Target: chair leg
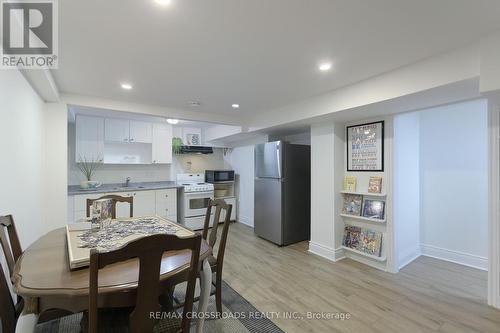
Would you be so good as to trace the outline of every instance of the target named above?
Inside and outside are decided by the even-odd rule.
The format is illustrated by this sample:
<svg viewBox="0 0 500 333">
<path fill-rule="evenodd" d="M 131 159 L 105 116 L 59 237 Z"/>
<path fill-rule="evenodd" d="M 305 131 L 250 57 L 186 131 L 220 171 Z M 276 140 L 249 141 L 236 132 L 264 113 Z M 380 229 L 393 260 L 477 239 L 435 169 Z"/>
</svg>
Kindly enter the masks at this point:
<svg viewBox="0 0 500 333">
<path fill-rule="evenodd" d="M 222 280 L 220 274 L 217 273 L 216 276 L 216 284 L 215 282 L 216 288 L 216 295 L 215 293 L 216 302 L 217 316 L 220 318 L 222 318 L 222 309 L 221 290 L 222 286 L 221 285 Z"/>
</svg>

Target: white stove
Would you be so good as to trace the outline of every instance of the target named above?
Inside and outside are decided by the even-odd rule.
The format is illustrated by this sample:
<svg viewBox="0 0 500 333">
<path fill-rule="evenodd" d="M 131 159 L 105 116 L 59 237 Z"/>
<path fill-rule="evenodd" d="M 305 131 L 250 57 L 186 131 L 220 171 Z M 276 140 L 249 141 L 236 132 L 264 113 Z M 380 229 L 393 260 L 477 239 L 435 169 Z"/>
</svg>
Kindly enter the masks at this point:
<svg viewBox="0 0 500 333">
<path fill-rule="evenodd" d="M 177 184 L 184 186 L 184 193 L 195 192 L 205 192 L 214 190 L 214 185 L 210 183 L 204 183 L 204 174 L 177 174 Z"/>
<path fill-rule="evenodd" d="M 180 214 L 180 223 L 194 230 L 203 229 L 206 212 L 210 199 L 214 199 L 214 185 L 209 183 L 204 183 L 204 174 L 196 173 L 198 174 L 177 174 L 177 184 L 183 186 L 183 192 L 178 203 L 178 210 Z"/>
</svg>

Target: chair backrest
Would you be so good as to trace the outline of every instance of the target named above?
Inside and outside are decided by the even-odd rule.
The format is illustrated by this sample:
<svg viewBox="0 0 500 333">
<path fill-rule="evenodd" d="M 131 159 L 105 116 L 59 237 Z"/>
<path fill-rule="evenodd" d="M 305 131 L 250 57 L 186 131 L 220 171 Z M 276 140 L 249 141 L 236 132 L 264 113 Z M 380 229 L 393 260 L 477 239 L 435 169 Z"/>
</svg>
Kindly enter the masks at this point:
<svg viewBox="0 0 500 333">
<path fill-rule="evenodd" d="M 216 259 L 219 266 L 222 266 L 223 259 L 224 255 L 228 232 L 230 223 L 230 219 L 232 210 L 232 205 L 228 204 L 222 199 L 217 199 L 213 200 L 210 200 L 207 210 L 205 218 L 203 233 L 202 232 L 203 239 L 207 240 L 207 241 L 213 249 L 215 245 L 217 240 L 217 232 L 219 225 L 221 213 L 223 211 L 225 212 L 225 216 L 223 224 L 223 228 L 220 239 L 219 246 Z M 215 207 L 214 220 L 213 226 L 210 232 L 210 235 L 208 235 L 208 230 L 210 226 L 210 221 L 213 207 Z"/>
<path fill-rule="evenodd" d="M 9 289 L 7 280 L 4 273 L 2 266 L 0 264 L 0 316 L 2 331 L 4 333 L 14 333 L 16 324 L 16 312 L 14 303 Z"/>
<path fill-rule="evenodd" d="M 99 269 L 111 264 L 135 258 L 139 259 L 139 275 L 135 308 L 130 317 L 130 332 L 152 332 L 155 322 L 150 317 L 150 313 L 160 311 L 160 306 L 158 302 L 161 293 L 159 280 L 161 263 L 164 252 L 178 250 L 191 250 L 191 256 L 189 268 L 187 268 L 188 282 L 182 320 L 182 332 L 189 332 L 196 280 L 198 273 L 198 266 L 201 241 L 201 236 L 197 234 L 187 238 L 179 238 L 174 235 L 159 234 L 141 238 L 131 242 L 119 249 L 113 251 L 100 253 L 93 248 L 90 255 L 89 306 L 89 332 L 97 333 L 98 283 L 98 275 Z"/>
<path fill-rule="evenodd" d="M 105 199 L 112 199 L 113 203 L 112 210 L 112 218 L 115 219 L 116 217 L 116 206 L 117 202 L 124 202 L 129 203 L 130 209 L 130 217 L 133 217 L 133 197 L 124 197 L 116 195 L 107 195 L 101 197 L 97 199 L 87 199 L 86 212 L 87 217 L 90 217 L 90 209 L 94 202 L 98 200 Z"/>
<path fill-rule="evenodd" d="M 0 216 L 0 241 L 8 267 L 11 279 L 13 275 L 15 263 L 22 254 L 22 250 L 12 215 L 5 216 Z"/>
</svg>

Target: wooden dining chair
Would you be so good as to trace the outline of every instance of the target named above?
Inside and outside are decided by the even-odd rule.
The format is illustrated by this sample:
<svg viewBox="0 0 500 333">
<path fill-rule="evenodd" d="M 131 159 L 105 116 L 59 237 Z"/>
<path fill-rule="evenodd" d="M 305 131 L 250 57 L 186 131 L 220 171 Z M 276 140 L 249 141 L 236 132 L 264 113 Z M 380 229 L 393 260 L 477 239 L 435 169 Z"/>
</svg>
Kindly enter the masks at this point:
<svg viewBox="0 0 500 333">
<path fill-rule="evenodd" d="M 124 197 L 116 195 L 107 195 L 101 197 L 97 199 L 87 199 L 86 212 L 87 217 L 90 217 L 90 209 L 94 202 L 98 200 L 107 199 L 112 199 L 113 203 L 112 208 L 112 218 L 116 220 L 116 205 L 118 202 L 122 202 L 129 203 L 130 211 L 130 217 L 133 217 L 133 198 L 132 196 L 128 197 Z"/>
<path fill-rule="evenodd" d="M 19 258 L 22 254 L 22 250 L 12 215 L 8 215 L 4 216 L 0 216 L 0 242 L 2 247 L 9 271 L 10 277 L 12 279 L 14 272 L 14 268 L 15 264 Z"/>
<path fill-rule="evenodd" d="M 201 235 L 197 234 L 187 238 L 179 238 L 174 235 L 158 234 L 141 238 L 131 242 L 119 249 L 113 251 L 100 253 L 94 249 L 90 254 L 89 307 L 88 317 L 89 323 L 89 332 L 94 333 L 98 332 L 98 324 L 107 322 L 105 318 L 98 317 L 98 299 L 99 293 L 98 282 L 99 270 L 109 265 L 135 258 L 139 260 L 138 286 L 135 301 L 135 306 L 128 319 L 128 327 L 130 332 L 152 332 L 157 321 L 151 318 L 150 314 L 160 311 L 159 298 L 165 292 L 159 281 L 161 263 L 164 252 L 169 251 L 191 250 L 189 267 L 175 274 L 184 273 L 188 281 L 186 292 L 186 299 L 181 320 L 170 319 L 177 323 L 165 325 L 162 320 L 162 327 L 170 327 L 172 331 L 185 333 L 189 332 L 195 285 L 198 272 L 199 257 L 201 242 Z"/>
<path fill-rule="evenodd" d="M 215 281 L 211 281 L 215 288 L 215 290 L 211 292 L 211 296 L 215 295 L 217 312 L 220 318 L 222 314 L 222 274 L 223 262 L 228 233 L 229 229 L 232 205 L 228 204 L 222 199 L 209 200 L 209 202 L 204 223 L 204 228 L 202 234 L 203 239 L 207 241 L 211 248 L 213 249 L 217 242 L 217 236 L 219 224 L 214 221 L 220 221 L 221 214 L 224 210 L 225 213 L 220 240 L 218 246 L 217 255 L 215 258 L 212 253 L 207 259 L 211 267 L 212 273 L 215 273 Z M 183 303 L 173 296 L 174 290 L 169 290 L 170 295 L 166 295 L 166 298 L 175 302 L 174 308 L 183 306 Z M 212 210 L 215 206 L 215 212 L 213 218 L 214 223 L 212 228 L 210 228 L 210 222 L 212 215 Z M 174 282 L 177 284 L 184 282 L 178 280 Z M 197 297 L 193 300 L 198 301 L 199 297 Z"/>
<path fill-rule="evenodd" d="M 11 282 L 13 281 L 13 277 L 15 265 L 19 258 L 23 254 L 15 225 L 13 215 L 7 215 L 5 216 L 0 216 L 0 242 L 8 268 Z M 69 314 L 68 311 L 56 309 L 51 309 L 40 314 L 39 322 L 47 321 L 65 316 Z M 24 300 L 18 295 L 16 305 L 12 302 L 11 306 L 15 308 L 16 312 L 16 320 L 24 306 Z M 4 298 L 0 306 L 1 312 L 8 311 L 9 306 L 4 304 L 5 299 Z M 9 288 L 7 283 L 8 296 L 10 296 Z M 4 288 L 2 280 L 0 288 Z M 2 276 L 0 280 L 5 279 L 2 272 Z M 0 317 L 3 318 L 3 317 L 0 313 Z M 2 292 L 2 299 L 3 297 L 3 290 Z"/>
<path fill-rule="evenodd" d="M 217 232 L 219 227 L 219 223 L 222 211 L 226 214 L 223 222 L 221 234 L 216 257 L 214 257 L 212 253 L 208 259 L 213 273 L 215 273 L 215 281 L 211 283 L 215 286 L 215 291 L 211 293 L 211 295 L 215 294 L 217 311 L 220 316 L 222 313 L 222 301 L 221 297 L 222 289 L 222 274 L 223 262 L 228 234 L 232 209 L 232 205 L 228 204 L 222 199 L 210 200 L 207 210 L 204 223 L 204 227 L 202 235 L 203 239 L 207 240 L 208 244 L 213 248 L 215 247 L 217 240 Z M 213 207 L 215 207 L 214 220 L 213 226 L 209 234 L 210 221 Z"/>
<path fill-rule="evenodd" d="M 3 268 L 0 263 L 0 317 L 1 323 L 2 333 L 14 333 L 15 331 L 16 323 L 22 309 L 22 304 L 18 303 L 17 306 L 15 305 L 11 295 L 8 283 L 8 279 L 6 278 L 4 273 Z"/>
</svg>

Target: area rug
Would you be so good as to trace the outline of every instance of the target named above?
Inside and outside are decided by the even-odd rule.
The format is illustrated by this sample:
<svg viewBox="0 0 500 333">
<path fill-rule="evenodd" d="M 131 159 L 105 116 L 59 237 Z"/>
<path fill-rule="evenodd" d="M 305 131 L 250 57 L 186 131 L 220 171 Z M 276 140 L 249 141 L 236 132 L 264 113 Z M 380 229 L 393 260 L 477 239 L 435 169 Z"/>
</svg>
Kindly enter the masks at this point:
<svg viewBox="0 0 500 333">
<path fill-rule="evenodd" d="M 224 281 L 222 281 L 222 288 L 223 319 L 205 319 L 204 332 L 209 333 L 215 332 L 220 333 L 282 333 L 283 331 L 276 326 L 273 322 L 263 316 L 258 315 L 260 312 L 251 304 Z M 36 329 L 36 333 L 79 333 L 82 314 L 78 313 L 55 320 L 37 325 Z M 215 296 L 211 296 L 209 302 L 207 313 L 216 313 Z M 176 295 L 182 297 L 178 289 L 176 291 Z M 191 331 L 194 332 L 194 322 Z"/>
</svg>

